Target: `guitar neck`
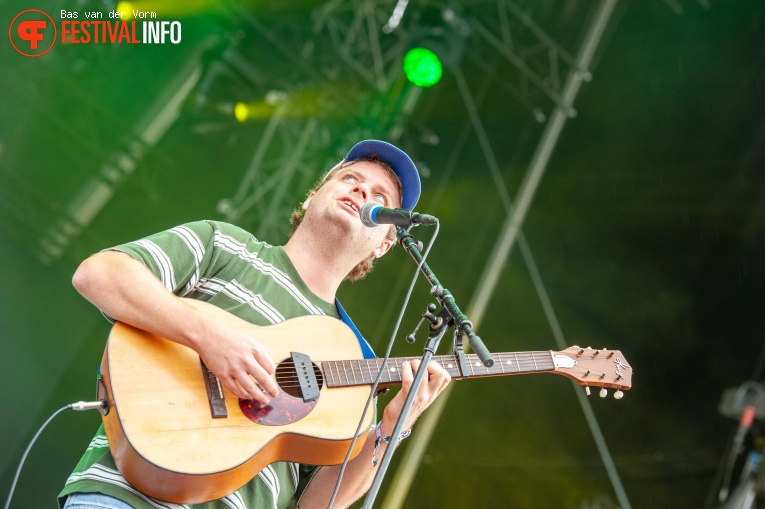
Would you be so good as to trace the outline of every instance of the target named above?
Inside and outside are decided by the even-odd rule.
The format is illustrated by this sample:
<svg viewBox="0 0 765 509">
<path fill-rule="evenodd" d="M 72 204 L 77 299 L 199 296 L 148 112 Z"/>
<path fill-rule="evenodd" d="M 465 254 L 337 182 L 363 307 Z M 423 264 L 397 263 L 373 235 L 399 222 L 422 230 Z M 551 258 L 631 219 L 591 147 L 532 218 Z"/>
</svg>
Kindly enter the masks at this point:
<svg viewBox="0 0 765 509">
<path fill-rule="evenodd" d="M 539 372 L 550 372 L 556 370 L 552 351 L 532 351 L 493 354 L 496 363 L 490 368 L 485 367 L 476 354 L 465 354 L 465 373 L 461 369 L 457 355 L 443 355 L 433 356 L 431 360 L 442 366 L 450 375 L 453 380 L 460 379 L 521 374 Z M 334 361 L 326 361 L 321 363 L 327 387 L 341 387 L 373 384 L 382 366 L 383 358 Z M 380 384 L 385 386 L 400 384 L 402 363 L 418 359 L 418 357 L 399 357 L 389 359 L 382 373 Z"/>
</svg>

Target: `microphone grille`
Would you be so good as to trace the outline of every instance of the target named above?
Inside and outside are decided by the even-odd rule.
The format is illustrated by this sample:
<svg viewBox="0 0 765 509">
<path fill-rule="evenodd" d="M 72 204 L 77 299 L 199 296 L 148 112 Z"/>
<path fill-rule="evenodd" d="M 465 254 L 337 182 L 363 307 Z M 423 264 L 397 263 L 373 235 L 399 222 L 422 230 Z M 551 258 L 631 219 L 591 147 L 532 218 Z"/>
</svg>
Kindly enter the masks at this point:
<svg viewBox="0 0 765 509">
<path fill-rule="evenodd" d="M 360 217 L 362 224 L 368 227 L 372 228 L 377 226 L 377 223 L 373 222 L 372 215 L 375 208 L 380 207 L 380 205 L 373 202 L 366 202 L 362 207 L 360 211 Z"/>
</svg>

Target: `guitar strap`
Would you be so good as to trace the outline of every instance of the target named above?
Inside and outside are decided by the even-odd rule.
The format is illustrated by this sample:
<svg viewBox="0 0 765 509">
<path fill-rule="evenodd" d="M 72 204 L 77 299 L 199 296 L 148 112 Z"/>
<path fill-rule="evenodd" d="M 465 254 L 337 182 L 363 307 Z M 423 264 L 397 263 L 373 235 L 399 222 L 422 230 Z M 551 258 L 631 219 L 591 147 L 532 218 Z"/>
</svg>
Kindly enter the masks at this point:
<svg viewBox="0 0 765 509">
<path fill-rule="evenodd" d="M 356 336 L 362 351 L 364 358 L 368 359 L 377 357 L 371 347 L 359 331 L 343 308 L 338 299 L 335 299 L 335 304 L 340 318 L 345 324 L 349 326 Z"/>
</svg>

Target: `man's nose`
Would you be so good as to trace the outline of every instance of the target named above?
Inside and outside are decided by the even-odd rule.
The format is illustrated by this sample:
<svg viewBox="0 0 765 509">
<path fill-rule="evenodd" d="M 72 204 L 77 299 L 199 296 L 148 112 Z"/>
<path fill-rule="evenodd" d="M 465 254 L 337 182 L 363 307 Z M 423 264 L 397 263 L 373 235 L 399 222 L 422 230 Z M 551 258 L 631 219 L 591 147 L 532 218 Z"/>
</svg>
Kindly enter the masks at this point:
<svg viewBox="0 0 765 509">
<path fill-rule="evenodd" d="M 357 194 L 363 199 L 363 203 L 366 203 L 367 199 L 369 195 L 369 191 L 367 187 L 364 183 L 357 183 L 354 187 L 352 191 Z"/>
</svg>

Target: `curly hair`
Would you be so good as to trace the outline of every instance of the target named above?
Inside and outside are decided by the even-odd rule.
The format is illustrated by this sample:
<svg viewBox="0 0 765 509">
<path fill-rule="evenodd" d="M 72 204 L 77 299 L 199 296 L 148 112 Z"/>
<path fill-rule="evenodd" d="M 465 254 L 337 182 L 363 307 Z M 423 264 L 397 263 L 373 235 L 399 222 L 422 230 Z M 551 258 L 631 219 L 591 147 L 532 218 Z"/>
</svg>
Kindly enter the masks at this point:
<svg viewBox="0 0 765 509">
<path fill-rule="evenodd" d="M 377 155 L 373 153 L 364 158 L 357 159 L 352 161 L 342 161 L 337 165 L 331 169 L 318 181 L 314 185 L 305 196 L 317 191 L 339 171 L 357 162 L 362 161 L 374 163 L 385 169 L 389 176 L 395 184 L 400 196 L 403 194 L 403 187 L 400 179 L 395 173 L 389 164 L 381 160 Z M 371 255 L 359 263 L 346 275 L 345 280 L 355 281 L 363 278 L 373 269 L 376 258 Z M 299 206 L 292 213 L 291 219 L 292 227 L 292 233 L 294 233 L 302 222 L 305 211 Z M 385 239 L 396 243 L 396 233 L 395 226 L 391 225 Z"/>
</svg>

